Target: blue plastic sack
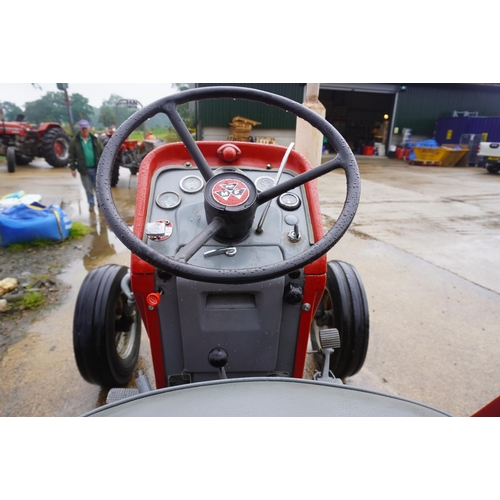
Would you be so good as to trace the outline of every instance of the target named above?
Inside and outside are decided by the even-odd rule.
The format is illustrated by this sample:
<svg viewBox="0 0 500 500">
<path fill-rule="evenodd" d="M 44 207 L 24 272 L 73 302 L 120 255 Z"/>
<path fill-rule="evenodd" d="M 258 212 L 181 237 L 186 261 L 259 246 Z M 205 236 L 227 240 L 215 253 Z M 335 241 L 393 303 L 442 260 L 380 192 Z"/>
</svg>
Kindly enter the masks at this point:
<svg viewBox="0 0 500 500">
<path fill-rule="evenodd" d="M 71 232 L 72 223 L 66 213 L 58 205 L 53 205 L 46 207 L 38 203 L 33 203 L 29 205 L 21 204 L 3 210 L 0 214 L 0 243 L 3 247 L 16 243 L 22 243 L 34 241 L 38 239 L 46 240 L 61 241 L 67 238 Z"/>
</svg>

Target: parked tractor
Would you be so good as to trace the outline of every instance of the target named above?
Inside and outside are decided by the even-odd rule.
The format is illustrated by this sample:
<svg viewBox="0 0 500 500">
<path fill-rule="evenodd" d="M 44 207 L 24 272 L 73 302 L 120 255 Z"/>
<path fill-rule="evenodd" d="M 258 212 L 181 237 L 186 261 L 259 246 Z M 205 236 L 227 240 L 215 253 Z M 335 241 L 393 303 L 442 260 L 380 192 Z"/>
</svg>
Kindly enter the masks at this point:
<svg viewBox="0 0 500 500">
<path fill-rule="evenodd" d="M 48 164 L 56 168 L 65 167 L 68 163 L 69 137 L 64 131 L 59 123 L 51 122 L 42 123 L 38 126 L 33 126 L 23 120 L 25 116 L 19 115 L 17 121 L 9 122 L 2 120 L 0 123 L 0 155 L 5 156 L 7 161 L 8 171 L 11 173 L 15 172 L 16 165 L 26 165 L 30 163 L 35 156 L 44 158 Z"/>
<path fill-rule="evenodd" d="M 111 186 L 116 188 L 119 178 L 119 167 L 129 168 L 131 175 L 137 175 L 142 160 L 148 153 L 160 145 L 164 144 L 163 140 L 159 139 L 151 134 L 146 134 L 143 141 L 127 139 L 120 147 L 118 154 L 115 159 L 112 172 L 111 181 Z M 104 147 L 117 129 L 113 125 L 108 127 L 106 132 L 99 137 Z"/>
</svg>

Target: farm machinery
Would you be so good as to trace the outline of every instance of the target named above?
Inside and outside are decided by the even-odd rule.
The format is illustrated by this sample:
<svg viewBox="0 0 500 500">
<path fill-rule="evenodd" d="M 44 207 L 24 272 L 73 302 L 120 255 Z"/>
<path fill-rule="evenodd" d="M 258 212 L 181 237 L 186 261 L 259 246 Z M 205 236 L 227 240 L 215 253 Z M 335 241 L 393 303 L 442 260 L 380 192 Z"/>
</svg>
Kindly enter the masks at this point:
<svg viewBox="0 0 500 500">
<path fill-rule="evenodd" d="M 115 160 L 112 171 L 111 186 L 114 187 L 117 185 L 119 178 L 119 170 L 120 166 L 130 170 L 131 175 L 137 175 L 142 160 L 149 152 L 163 143 L 163 140 L 146 133 L 144 123 L 142 127 L 144 135 L 144 141 L 126 139 L 121 146 Z M 116 123 L 119 123 L 119 109 L 124 107 L 130 109 L 143 109 L 142 105 L 137 99 L 119 99 L 115 105 L 115 115 Z M 103 143 L 104 147 L 116 130 L 115 124 L 107 128 L 107 133 L 100 137 Z"/>
<path fill-rule="evenodd" d="M 362 279 L 351 263 L 327 260 L 327 252 L 342 238 L 354 218 L 360 197 L 360 175 L 354 155 L 338 131 L 320 116 L 293 100 L 254 89 L 235 87 L 208 87 L 184 91 L 157 101 L 140 110 L 121 125 L 106 146 L 99 165 L 97 187 L 100 208 L 111 229 L 132 254 L 130 267 L 111 264 L 91 270 L 82 284 L 75 307 L 73 337 L 77 368 L 86 381 L 109 388 L 108 404 L 89 412 L 90 416 L 448 416 L 444 412 L 412 401 L 347 385 L 342 380 L 358 372 L 364 364 L 369 342 L 369 311 Z M 234 141 L 195 141 L 176 110 L 178 105 L 207 99 L 240 99 L 260 102 L 304 120 L 319 130 L 336 150 L 336 157 L 314 168 L 294 147 Z M 112 169 L 124 141 L 141 124 L 159 112 L 166 113 L 182 141 L 154 149 L 141 161 L 133 231 L 122 219 L 111 197 Z M 337 169 L 345 172 L 346 194 L 343 207 L 332 226 L 324 233 L 316 179 Z M 156 389 L 142 372 L 137 373 L 136 388 L 124 388 L 135 373 L 139 352 L 142 322 L 150 341 Z M 312 379 L 303 379 L 308 344 L 315 353 L 317 368 Z"/>
<path fill-rule="evenodd" d="M 33 126 L 28 123 L 23 121 L 24 117 L 20 114 L 17 121 L 9 122 L 2 120 L 0 123 L 0 155 L 5 156 L 7 161 L 8 172 L 12 173 L 15 172 L 16 165 L 26 165 L 30 163 L 35 156 L 42 157 L 50 165 L 56 168 L 64 167 L 68 164 L 69 138 L 59 123 L 51 122 L 42 123 L 38 126 Z"/>
</svg>

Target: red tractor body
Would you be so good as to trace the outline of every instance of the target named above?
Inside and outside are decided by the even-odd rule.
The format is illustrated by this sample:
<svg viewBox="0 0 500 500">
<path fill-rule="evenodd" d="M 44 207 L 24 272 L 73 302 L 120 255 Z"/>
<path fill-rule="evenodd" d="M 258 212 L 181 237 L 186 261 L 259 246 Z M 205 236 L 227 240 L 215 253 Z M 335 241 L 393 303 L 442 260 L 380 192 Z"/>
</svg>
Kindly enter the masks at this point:
<svg viewBox="0 0 500 500">
<path fill-rule="evenodd" d="M 59 123 L 51 122 L 45 122 L 36 127 L 26 122 L 20 121 L 7 122 L 3 121 L 0 124 L 0 155 L 7 157 L 8 171 L 12 173 L 17 165 L 25 165 L 31 162 L 35 156 L 42 157 L 52 166 L 57 168 L 66 166 L 68 162 L 69 142 L 69 137 L 64 131 Z"/>
</svg>

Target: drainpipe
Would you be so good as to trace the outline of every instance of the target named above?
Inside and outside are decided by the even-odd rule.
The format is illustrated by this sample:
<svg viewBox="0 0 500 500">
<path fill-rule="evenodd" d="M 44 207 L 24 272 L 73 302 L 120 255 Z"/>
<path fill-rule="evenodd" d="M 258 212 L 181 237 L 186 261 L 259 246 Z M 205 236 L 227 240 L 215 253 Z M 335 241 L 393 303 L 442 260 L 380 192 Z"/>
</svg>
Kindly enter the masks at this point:
<svg viewBox="0 0 500 500">
<path fill-rule="evenodd" d="M 296 131 L 296 144 L 295 149 L 307 158 L 313 167 L 317 166 L 321 164 L 321 159 L 323 140 L 323 135 L 316 129 L 307 122 L 300 118 L 297 118 Z M 320 83 L 308 83 L 306 86 L 306 97 L 304 105 L 325 119 L 326 113 L 325 108 L 318 99 Z"/>
<path fill-rule="evenodd" d="M 386 156 L 388 156 L 389 150 L 391 145 L 393 133 L 395 122 L 395 117 L 397 108 L 398 98 L 398 93 L 396 93 L 395 96 L 394 102 L 391 119 L 390 120 L 389 132 L 388 137 L 388 143 L 386 147 Z"/>
</svg>

